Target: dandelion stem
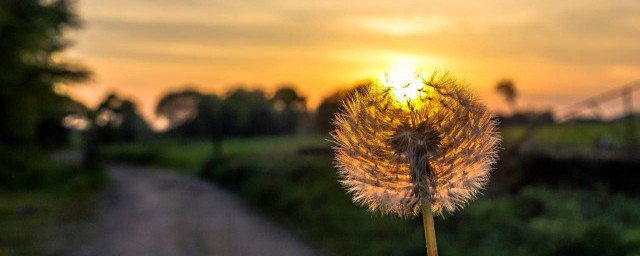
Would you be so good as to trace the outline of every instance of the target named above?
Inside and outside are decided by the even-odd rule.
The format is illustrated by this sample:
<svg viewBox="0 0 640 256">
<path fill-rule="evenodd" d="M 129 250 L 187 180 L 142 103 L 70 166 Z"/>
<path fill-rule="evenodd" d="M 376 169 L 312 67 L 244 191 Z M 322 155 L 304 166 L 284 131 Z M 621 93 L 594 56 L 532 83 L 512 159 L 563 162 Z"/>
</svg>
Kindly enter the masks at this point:
<svg viewBox="0 0 640 256">
<path fill-rule="evenodd" d="M 428 199 L 423 201 L 422 212 L 423 220 L 425 237 L 426 241 L 427 255 L 430 256 L 438 256 L 436 237 L 434 223 L 433 213 L 431 204 Z"/>
</svg>

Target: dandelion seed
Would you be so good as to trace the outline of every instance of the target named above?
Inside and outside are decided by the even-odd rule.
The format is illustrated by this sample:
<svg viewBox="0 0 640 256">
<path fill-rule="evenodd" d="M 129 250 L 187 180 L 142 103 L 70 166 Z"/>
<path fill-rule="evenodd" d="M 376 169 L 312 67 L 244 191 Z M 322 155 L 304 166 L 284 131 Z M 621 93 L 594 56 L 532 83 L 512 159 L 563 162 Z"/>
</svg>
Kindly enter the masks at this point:
<svg viewBox="0 0 640 256">
<path fill-rule="evenodd" d="M 335 120 L 336 129 L 332 134 L 335 142 L 336 160 L 341 183 L 352 194 L 355 202 L 368 207 L 372 211 L 397 214 L 404 217 L 413 217 L 422 211 L 423 216 L 459 210 L 486 185 L 492 165 L 497 159 L 497 147 L 500 141 L 495 124 L 486 108 L 473 96 L 470 90 L 445 73 L 435 72 L 425 76 L 417 72 L 407 76 L 404 70 L 401 77 L 394 77 L 390 71 L 384 78 L 353 94 Z M 353 146 L 354 142 L 364 149 L 364 153 Z M 425 231 L 429 220 L 425 219 Z"/>
</svg>

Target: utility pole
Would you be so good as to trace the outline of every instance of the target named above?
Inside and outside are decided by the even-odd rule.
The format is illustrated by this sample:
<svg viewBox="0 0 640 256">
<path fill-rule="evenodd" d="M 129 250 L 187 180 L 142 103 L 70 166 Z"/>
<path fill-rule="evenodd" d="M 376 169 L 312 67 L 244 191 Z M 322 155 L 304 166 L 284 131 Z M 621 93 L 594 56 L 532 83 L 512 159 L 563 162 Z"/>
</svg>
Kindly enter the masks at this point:
<svg viewBox="0 0 640 256">
<path fill-rule="evenodd" d="M 601 114 L 600 108 L 597 102 L 598 101 L 590 101 L 587 105 L 591 110 L 593 115 L 598 121 L 602 121 L 603 119 Z"/>
<path fill-rule="evenodd" d="M 633 148 L 638 144 L 636 143 L 635 124 L 636 121 L 634 117 L 633 101 L 633 97 L 632 92 L 634 91 L 630 88 L 626 88 L 622 90 L 622 95 L 623 105 L 626 117 L 627 136 L 627 140 L 629 143 L 630 148 Z"/>
</svg>

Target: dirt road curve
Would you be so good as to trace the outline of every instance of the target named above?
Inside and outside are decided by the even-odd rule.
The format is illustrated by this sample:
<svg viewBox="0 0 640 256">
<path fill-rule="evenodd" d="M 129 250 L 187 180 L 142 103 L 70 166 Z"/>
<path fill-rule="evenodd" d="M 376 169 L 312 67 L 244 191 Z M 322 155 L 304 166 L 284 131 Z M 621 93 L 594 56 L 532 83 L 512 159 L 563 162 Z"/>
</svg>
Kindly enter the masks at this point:
<svg viewBox="0 0 640 256">
<path fill-rule="evenodd" d="M 95 208 L 96 216 L 85 223 L 66 231 L 81 237 L 64 243 L 75 245 L 57 252 L 66 255 L 116 255 L 120 256 L 175 255 L 318 255 L 318 253 L 287 232 L 262 218 L 240 203 L 234 196 L 210 183 L 191 177 L 167 171 L 147 170 L 143 168 L 129 165 L 109 165 L 109 170 L 114 182 L 99 198 Z"/>
</svg>

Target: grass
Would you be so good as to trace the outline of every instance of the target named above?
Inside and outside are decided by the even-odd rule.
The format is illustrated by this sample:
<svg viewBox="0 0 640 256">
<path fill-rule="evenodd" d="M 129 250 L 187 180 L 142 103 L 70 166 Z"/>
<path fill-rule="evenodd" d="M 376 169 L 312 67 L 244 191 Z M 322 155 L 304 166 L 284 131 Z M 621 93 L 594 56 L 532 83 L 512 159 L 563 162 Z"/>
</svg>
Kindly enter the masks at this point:
<svg viewBox="0 0 640 256">
<path fill-rule="evenodd" d="M 623 122 L 611 122 L 607 123 L 574 123 L 547 125 L 539 127 L 535 132 L 531 142 L 534 146 L 545 147 L 577 149 L 593 149 L 600 140 L 608 140 L 613 148 L 621 148 L 627 145 L 629 141 L 627 134 L 627 124 Z M 525 127 L 508 127 L 503 132 L 505 142 L 513 141 L 524 133 Z M 640 122 L 636 122 L 636 136 L 640 135 Z"/>
<path fill-rule="evenodd" d="M 212 144 L 207 141 L 159 140 L 161 141 L 148 141 L 131 144 L 123 144 L 107 146 L 103 150 L 103 155 L 109 159 L 117 159 L 142 164 L 152 164 L 158 166 L 178 169 L 184 172 L 192 174 L 196 174 L 204 162 L 211 157 L 212 151 Z M 224 141 L 223 146 L 224 155 L 231 157 L 241 157 L 252 156 L 259 157 L 284 156 L 289 155 L 301 148 L 328 147 L 329 143 L 325 138 L 317 136 L 307 137 L 300 136 L 292 138 L 288 137 L 266 137 L 255 140 L 247 139 L 229 139 Z"/>
<path fill-rule="evenodd" d="M 39 190 L 17 191 L 5 192 L 0 197 L 0 255 L 48 255 L 50 249 L 48 247 L 56 235 L 51 232 L 53 228 L 62 218 L 76 218 L 70 216 L 78 216 L 82 214 L 86 211 L 85 201 L 87 197 L 81 199 L 64 191 L 57 189 L 37 189 Z"/>
<path fill-rule="evenodd" d="M 202 167 L 212 153 L 209 142 L 171 140 L 112 146 L 105 149 L 105 154 L 110 158 L 179 169 L 183 172 L 204 177 L 235 192 L 262 212 L 294 230 L 328 252 L 332 255 L 424 255 L 424 241 L 420 219 L 404 220 L 394 216 L 382 216 L 368 212 L 365 208 L 354 205 L 349 197 L 339 185 L 329 149 L 331 144 L 321 137 L 272 137 L 266 138 L 232 139 L 224 142 L 225 157 Z M 517 192 L 483 196 L 458 213 L 436 218 L 436 224 L 440 253 L 444 255 L 640 255 L 640 202 L 636 199 L 620 195 L 612 195 L 604 191 L 561 191 L 538 187 L 529 187 Z M 537 136 L 548 136 L 548 143 L 562 146 L 591 144 L 582 140 L 590 140 L 602 132 L 612 131 L 610 127 L 593 126 L 576 127 L 568 126 L 544 127 Z M 504 130 L 507 144 L 517 135 L 518 130 Z M 585 137 L 569 136 L 575 133 L 593 134 Z"/>
<path fill-rule="evenodd" d="M 0 255 L 46 255 L 50 254 L 48 246 L 56 236 L 51 230 L 60 221 L 67 219 L 74 219 L 84 215 L 88 209 L 87 204 L 99 188 L 106 183 L 107 178 L 102 170 L 87 171 L 73 165 L 69 165 L 47 160 L 42 160 L 47 162 L 46 168 L 41 171 L 46 173 L 45 178 L 46 182 L 42 182 L 35 186 L 0 190 Z"/>
<path fill-rule="evenodd" d="M 0 255 L 20 255 L 43 254 L 45 250 L 37 235 L 41 233 L 43 227 L 49 226 L 54 221 L 57 214 L 61 209 L 58 203 L 58 195 L 45 191 L 19 191 L 15 192 L 7 192 L 0 194 Z"/>
</svg>

